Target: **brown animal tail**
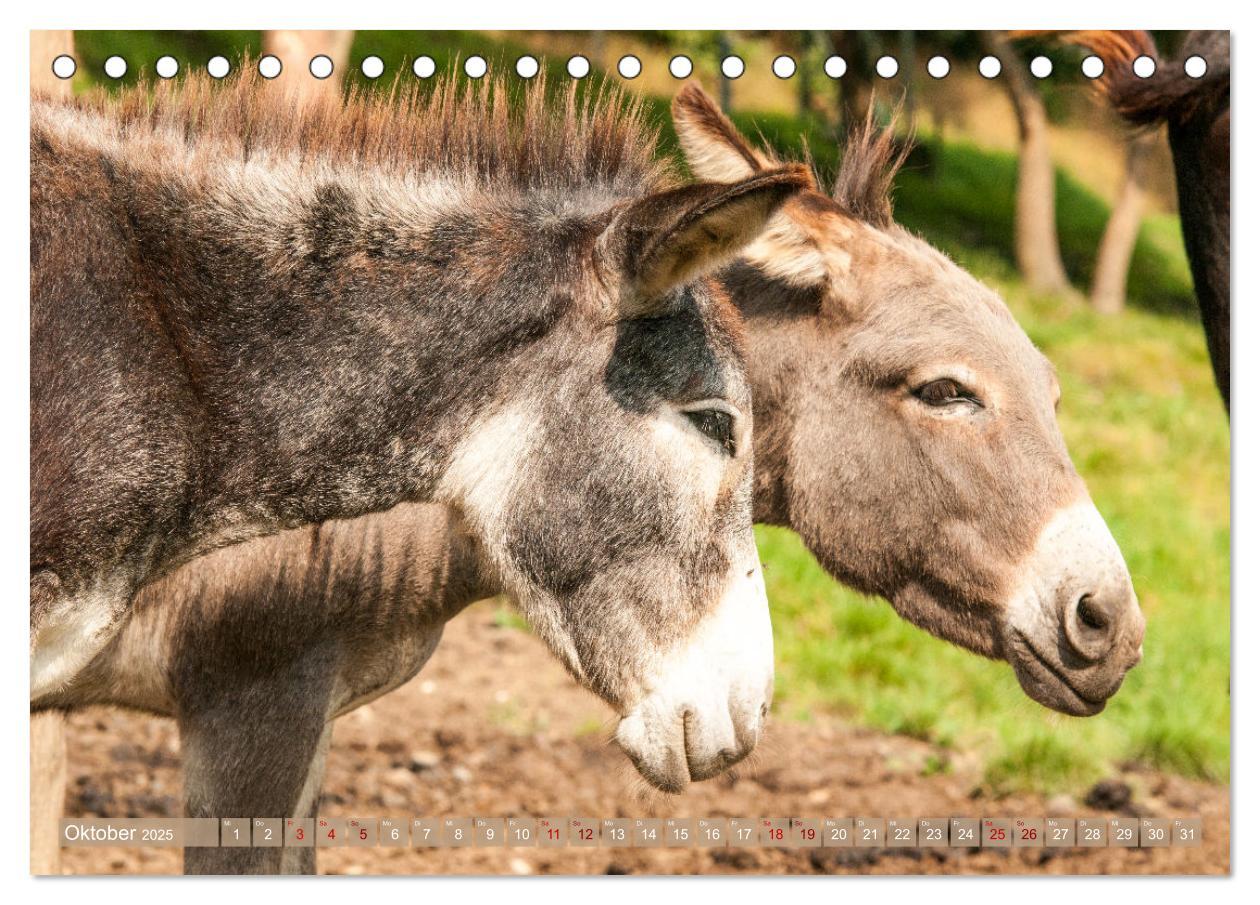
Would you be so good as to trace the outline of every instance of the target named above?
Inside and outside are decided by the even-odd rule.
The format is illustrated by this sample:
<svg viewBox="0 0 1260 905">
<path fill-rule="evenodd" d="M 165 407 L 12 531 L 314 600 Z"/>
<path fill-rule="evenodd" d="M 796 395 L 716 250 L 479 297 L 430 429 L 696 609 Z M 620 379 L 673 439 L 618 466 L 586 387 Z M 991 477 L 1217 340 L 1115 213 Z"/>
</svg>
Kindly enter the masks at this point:
<svg viewBox="0 0 1260 905">
<path fill-rule="evenodd" d="M 1146 31 L 1119 30 L 1099 31 L 1017 32 L 1015 36 L 1041 34 L 1053 35 L 1062 42 L 1079 46 L 1101 58 L 1104 64 L 1103 74 L 1093 81 L 1093 86 L 1104 95 L 1118 114 L 1135 125 L 1148 125 L 1164 121 L 1188 120 L 1203 99 L 1217 90 L 1222 76 L 1228 86 L 1228 67 L 1223 73 L 1210 71 L 1206 79 L 1190 79 L 1179 65 L 1162 59 L 1150 33 Z M 1133 71 L 1133 62 L 1144 54 L 1156 62 L 1156 71 L 1148 78 L 1139 78 Z"/>
</svg>

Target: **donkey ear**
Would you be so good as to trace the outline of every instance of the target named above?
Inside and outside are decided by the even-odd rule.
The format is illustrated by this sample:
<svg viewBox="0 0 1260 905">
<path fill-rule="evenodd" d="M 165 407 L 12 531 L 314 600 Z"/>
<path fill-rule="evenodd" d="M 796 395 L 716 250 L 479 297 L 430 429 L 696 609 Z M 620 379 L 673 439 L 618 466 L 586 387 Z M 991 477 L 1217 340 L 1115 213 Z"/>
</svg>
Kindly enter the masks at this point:
<svg viewBox="0 0 1260 905">
<path fill-rule="evenodd" d="M 605 230 L 600 242 L 612 266 L 622 276 L 617 315 L 621 319 L 650 316 L 665 307 L 669 290 L 692 281 L 722 265 L 763 231 L 768 221 L 786 199 L 809 184 L 806 168 L 794 166 L 762 173 L 737 183 L 700 183 L 647 196 L 620 212 Z"/>
<path fill-rule="evenodd" d="M 701 179 L 728 181 L 744 179 L 775 166 L 766 157 L 747 144 L 731 122 L 695 81 L 686 83 L 672 102 L 672 115 L 681 148 L 694 175 Z"/>
</svg>

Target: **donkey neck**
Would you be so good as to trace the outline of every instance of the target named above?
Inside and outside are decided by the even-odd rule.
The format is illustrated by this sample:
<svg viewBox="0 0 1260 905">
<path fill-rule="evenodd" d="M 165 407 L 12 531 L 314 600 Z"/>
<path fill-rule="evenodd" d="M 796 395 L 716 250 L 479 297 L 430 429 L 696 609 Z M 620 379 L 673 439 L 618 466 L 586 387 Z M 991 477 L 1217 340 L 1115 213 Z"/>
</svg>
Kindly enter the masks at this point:
<svg viewBox="0 0 1260 905">
<path fill-rule="evenodd" d="M 826 353 L 818 347 L 818 322 L 821 300 L 821 289 L 796 287 L 767 275 L 755 267 L 739 261 L 722 273 L 721 282 L 744 319 L 748 348 L 747 368 L 753 399 L 755 456 L 754 519 L 756 523 L 791 527 L 787 490 L 788 458 L 793 427 L 798 418 L 809 417 L 808 412 L 797 412 L 797 394 L 793 392 L 803 362 Z"/>
</svg>

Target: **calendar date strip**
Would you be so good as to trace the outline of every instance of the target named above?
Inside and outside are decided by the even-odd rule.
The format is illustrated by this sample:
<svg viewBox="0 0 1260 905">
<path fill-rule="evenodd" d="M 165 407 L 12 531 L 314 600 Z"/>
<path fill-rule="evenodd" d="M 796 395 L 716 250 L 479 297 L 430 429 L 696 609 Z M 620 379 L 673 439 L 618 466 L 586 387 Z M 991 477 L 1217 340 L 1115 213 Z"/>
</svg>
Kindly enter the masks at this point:
<svg viewBox="0 0 1260 905">
<path fill-rule="evenodd" d="M 531 817 L 359 818 L 320 817 L 310 818 L 63 818 L 60 823 L 60 844 L 65 847 L 249 847 L 576 848 L 801 848 L 856 847 L 879 848 L 1125 848 L 1191 847 L 1202 844 L 1202 818 L 1110 817 L 982 818 L 535 818 Z"/>
</svg>

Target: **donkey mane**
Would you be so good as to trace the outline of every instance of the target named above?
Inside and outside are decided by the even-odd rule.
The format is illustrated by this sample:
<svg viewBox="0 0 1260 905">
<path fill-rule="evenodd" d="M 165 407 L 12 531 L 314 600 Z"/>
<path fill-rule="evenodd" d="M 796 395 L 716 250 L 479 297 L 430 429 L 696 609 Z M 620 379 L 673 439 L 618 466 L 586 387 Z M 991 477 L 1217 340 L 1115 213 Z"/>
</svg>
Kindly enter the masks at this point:
<svg viewBox="0 0 1260 905">
<path fill-rule="evenodd" d="M 900 111 L 900 105 L 895 109 L 888 126 L 877 127 L 874 117 L 873 100 L 862 125 L 851 132 L 843 147 L 841 162 L 832 193 L 833 198 L 850 216 L 884 229 L 894 226 L 892 198 L 893 181 L 913 148 L 913 138 L 898 141 L 894 130 Z"/>
<path fill-rule="evenodd" d="M 653 190 L 674 184 L 670 170 L 656 158 L 658 130 L 647 122 L 642 103 L 606 82 L 579 98 L 575 82 L 564 92 L 550 92 L 542 76 L 517 89 L 501 79 L 462 80 L 450 74 L 429 83 L 395 84 L 387 91 L 352 90 L 344 98 L 331 92 L 299 102 L 280 85 L 261 78 L 245 59 L 236 78 L 219 82 L 200 72 L 177 82 L 143 83 L 113 94 L 98 89 L 66 100 L 41 99 L 48 106 L 92 115 L 114 140 L 154 139 L 181 142 L 190 153 L 247 162 L 255 156 L 289 157 L 299 165 L 331 164 L 368 165 L 406 177 L 435 173 L 465 175 L 493 185 L 523 189 L 574 189 L 599 185 L 617 192 Z"/>
</svg>

